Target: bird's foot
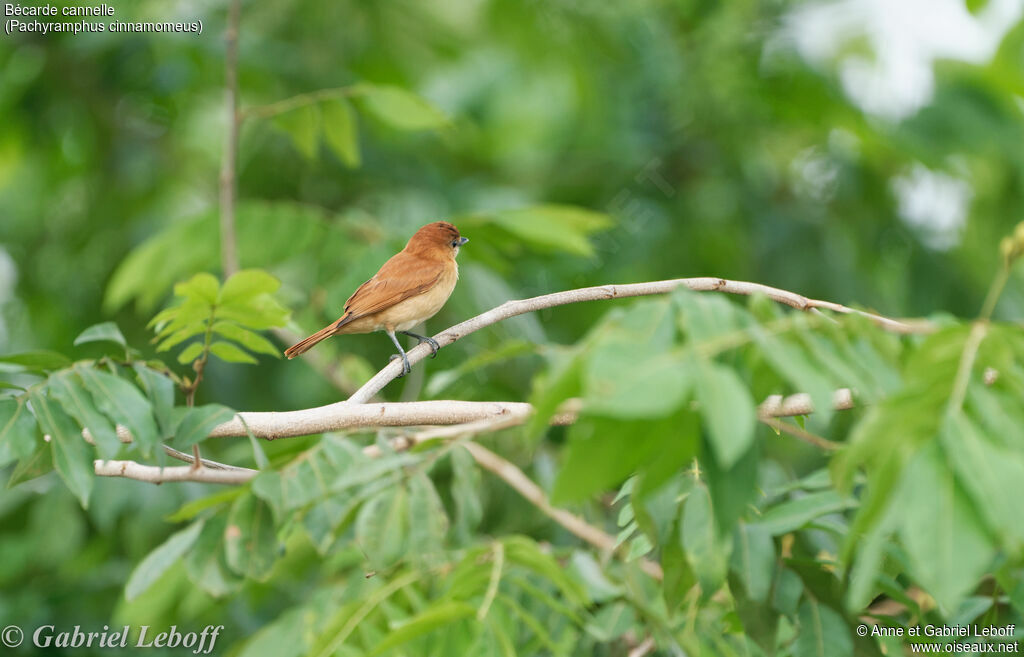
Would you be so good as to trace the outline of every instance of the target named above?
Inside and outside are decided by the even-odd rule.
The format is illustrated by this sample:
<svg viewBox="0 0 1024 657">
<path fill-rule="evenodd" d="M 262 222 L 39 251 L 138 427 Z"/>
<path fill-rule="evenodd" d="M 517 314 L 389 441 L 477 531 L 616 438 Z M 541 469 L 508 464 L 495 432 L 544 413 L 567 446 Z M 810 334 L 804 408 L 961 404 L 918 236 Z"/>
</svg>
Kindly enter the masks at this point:
<svg viewBox="0 0 1024 657">
<path fill-rule="evenodd" d="M 420 339 L 419 345 L 424 342 L 428 343 L 432 353 L 431 358 L 436 358 L 438 351 L 440 347 L 438 343 L 434 339 L 429 337 L 424 337 L 426 338 Z"/>
<path fill-rule="evenodd" d="M 432 354 L 430 358 L 435 358 L 440 347 L 437 341 L 430 337 L 420 335 L 412 332 L 404 331 L 403 333 L 418 340 L 418 345 L 426 342 L 430 346 Z"/>
<path fill-rule="evenodd" d="M 398 358 L 401 358 L 403 362 L 403 370 L 399 377 L 403 377 L 411 372 L 411 365 L 406 355 L 404 354 L 392 354 L 389 360 L 392 361 Z"/>
</svg>

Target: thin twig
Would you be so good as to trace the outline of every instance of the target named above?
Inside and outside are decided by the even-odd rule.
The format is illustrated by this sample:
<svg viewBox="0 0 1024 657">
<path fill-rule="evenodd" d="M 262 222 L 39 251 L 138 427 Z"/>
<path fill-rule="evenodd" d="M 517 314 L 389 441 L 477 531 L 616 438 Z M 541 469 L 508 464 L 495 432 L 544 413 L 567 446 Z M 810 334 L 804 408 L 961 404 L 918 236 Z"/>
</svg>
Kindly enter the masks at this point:
<svg viewBox="0 0 1024 657">
<path fill-rule="evenodd" d="M 220 218 L 221 262 L 224 278 L 229 277 L 239 269 L 239 260 L 237 250 L 237 238 L 235 220 L 235 207 L 237 183 L 236 174 L 240 117 L 238 111 L 238 40 L 240 16 L 240 0 L 230 0 L 225 38 L 225 99 L 227 119 L 219 184 L 220 188 Z"/>
<path fill-rule="evenodd" d="M 308 105 L 334 98 L 341 98 L 352 95 L 358 91 L 358 87 L 352 86 L 322 89 L 311 92 L 303 93 L 265 105 L 249 107 L 242 110 L 241 119 L 252 117 L 263 118 L 269 118 Z"/>
<path fill-rule="evenodd" d="M 644 657 L 654 650 L 656 646 L 653 637 L 649 636 L 629 652 L 627 657 Z"/>
<path fill-rule="evenodd" d="M 478 621 L 484 621 L 497 594 L 504 566 L 504 545 L 499 541 L 495 541 L 492 545 L 493 563 L 489 583 L 484 598 L 476 616 Z"/>
<path fill-rule="evenodd" d="M 569 512 L 551 505 L 544 491 L 513 464 L 475 442 L 461 443 L 470 453 L 481 467 L 498 476 L 543 513 L 579 538 L 599 549 L 614 552 L 616 548 L 614 537 L 591 525 L 579 517 Z M 641 558 L 638 562 L 641 569 L 650 576 L 659 580 L 663 579 L 663 570 L 658 563 Z"/>
<path fill-rule="evenodd" d="M 703 277 L 677 279 L 622 285 L 606 285 L 565 291 L 519 300 L 509 301 L 433 336 L 439 346 L 444 347 L 471 333 L 511 317 L 542 309 L 588 301 L 665 294 L 682 287 L 697 291 L 714 291 L 742 295 L 763 294 L 773 300 L 800 310 L 826 309 L 843 314 L 856 314 L 867 318 L 886 330 L 902 333 L 927 332 L 933 330 L 930 324 L 904 322 L 830 302 L 811 299 L 792 292 L 755 283 Z M 396 360 L 384 367 L 347 400 L 353 403 L 364 403 L 402 373 L 402 364 Z M 431 353 L 430 347 L 424 343 L 407 351 L 409 363 L 417 363 Z"/>
<path fill-rule="evenodd" d="M 227 464 L 203 458 L 200 458 L 200 462 L 203 467 L 218 470 L 241 471 L 252 471 L 248 468 Z M 195 459 L 194 455 L 185 453 L 166 445 L 162 445 L 163 451 L 173 458 L 183 461 L 190 464 L 195 463 Z"/>
<path fill-rule="evenodd" d="M 447 440 L 489 433 L 521 424 L 525 418 L 514 416 L 501 417 L 484 419 L 456 425 L 429 428 L 415 433 L 396 437 L 390 441 L 390 447 L 396 451 L 404 451 L 426 442 L 436 440 Z M 382 451 L 378 445 L 374 444 L 363 447 L 363 453 L 373 458 L 381 457 Z"/>
<path fill-rule="evenodd" d="M 801 441 L 824 450 L 833 451 L 840 448 L 840 444 L 832 441 L 799 427 L 775 418 L 768 417 L 758 418 L 761 422 L 774 429 L 785 433 Z"/>
</svg>

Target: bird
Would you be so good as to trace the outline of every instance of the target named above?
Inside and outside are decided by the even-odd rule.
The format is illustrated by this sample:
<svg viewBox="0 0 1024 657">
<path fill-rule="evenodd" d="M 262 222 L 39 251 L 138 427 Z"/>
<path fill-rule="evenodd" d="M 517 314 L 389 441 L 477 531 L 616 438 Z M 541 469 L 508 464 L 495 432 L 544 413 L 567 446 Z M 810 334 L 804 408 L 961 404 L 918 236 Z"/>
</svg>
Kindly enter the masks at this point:
<svg viewBox="0 0 1024 657">
<path fill-rule="evenodd" d="M 434 339 L 413 333 L 409 330 L 435 315 L 444 305 L 454 290 L 459 274 L 456 258 L 461 247 L 469 241 L 450 222 L 438 221 L 422 226 L 409 240 L 403 249 L 384 263 L 377 273 L 358 288 L 346 301 L 342 315 L 334 322 L 290 347 L 284 352 L 288 359 L 301 355 L 321 341 L 334 335 L 367 333 L 384 330 L 398 351 L 391 359 L 401 358 L 403 363 L 402 377 L 412 371 L 408 358 L 396 337 L 396 332 L 430 344 L 432 358 L 436 357 L 439 346 Z"/>
</svg>

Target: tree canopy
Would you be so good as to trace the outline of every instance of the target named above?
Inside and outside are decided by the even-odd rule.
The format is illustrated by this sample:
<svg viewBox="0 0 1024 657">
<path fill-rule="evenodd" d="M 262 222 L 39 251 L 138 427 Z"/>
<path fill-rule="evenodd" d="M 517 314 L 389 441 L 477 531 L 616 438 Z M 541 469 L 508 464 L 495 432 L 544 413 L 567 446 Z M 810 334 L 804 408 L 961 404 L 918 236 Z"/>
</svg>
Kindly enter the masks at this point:
<svg viewBox="0 0 1024 657">
<path fill-rule="evenodd" d="M 685 0 L 677 2 L 417 2 L 171 3 L 142 0 L 85 21 L 202 22 L 200 32 L 16 33 L 0 37 L 0 475 L 0 624 L 25 631 L 19 654 L 32 654 L 34 629 L 126 627 L 192 632 L 223 625 L 214 651 L 234 655 L 774 655 L 791 657 L 902 654 L 923 643 L 950 651 L 1017 640 L 1024 624 L 1024 535 L 1017 501 L 1024 498 L 1024 213 L 1024 19 L 996 0 L 938 3 L 972 29 L 989 29 L 995 48 L 981 57 L 927 60 L 930 92 L 896 112 L 864 100 L 856 72 L 887 64 L 871 24 L 814 53 L 805 37 L 871 3 Z M 381 336 L 336 336 L 294 362 L 280 358 L 283 347 L 338 316 L 346 298 L 425 222 L 448 219 L 467 237 L 456 293 L 424 330 L 444 347 L 411 349 L 413 372 L 402 379 Z"/>
</svg>

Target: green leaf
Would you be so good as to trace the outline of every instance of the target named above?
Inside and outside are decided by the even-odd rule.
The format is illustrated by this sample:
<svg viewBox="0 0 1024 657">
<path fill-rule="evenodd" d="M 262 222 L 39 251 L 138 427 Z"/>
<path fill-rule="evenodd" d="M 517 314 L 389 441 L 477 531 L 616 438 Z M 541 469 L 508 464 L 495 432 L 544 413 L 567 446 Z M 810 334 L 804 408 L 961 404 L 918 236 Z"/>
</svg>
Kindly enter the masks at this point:
<svg viewBox="0 0 1024 657">
<path fill-rule="evenodd" d="M 659 352 L 654 349 L 645 349 L 643 344 L 614 341 L 598 344 L 587 359 L 584 371 L 584 401 L 588 413 L 624 418 L 662 417 L 671 414 L 683 401 L 691 384 L 683 361 L 670 352 Z"/>
<path fill-rule="evenodd" d="M 268 624 L 264 625 L 247 641 L 245 648 L 238 657 L 298 657 L 308 652 L 310 647 L 307 642 L 307 637 L 311 638 L 307 632 L 308 618 L 308 611 L 303 607 L 293 607 Z M 344 653 L 338 651 L 336 655 L 343 657 Z"/>
<path fill-rule="evenodd" d="M 230 569 L 241 575 L 262 581 L 269 576 L 274 563 L 278 545 L 270 508 L 266 503 L 251 494 L 240 496 L 234 503 L 228 516 L 228 522 L 224 536 L 226 562 Z"/>
<path fill-rule="evenodd" d="M 506 562 L 522 565 L 544 578 L 560 590 L 563 598 L 572 605 L 586 605 L 590 602 L 584 590 L 566 574 L 565 570 L 551 555 L 541 551 L 536 543 L 531 539 L 521 536 L 512 536 L 501 539 L 505 549 Z"/>
<path fill-rule="evenodd" d="M 86 329 L 76 337 L 73 344 L 77 346 L 84 343 L 100 341 L 114 342 L 122 346 L 127 346 L 126 340 L 115 322 L 106 322 L 94 325 Z"/>
<path fill-rule="evenodd" d="M 176 427 L 175 422 L 176 418 L 173 413 L 174 403 L 174 384 L 172 380 L 163 374 L 140 363 L 135 363 L 133 367 L 137 374 L 144 390 L 152 405 L 154 415 L 159 427 L 161 438 L 168 439 L 173 435 Z"/>
<path fill-rule="evenodd" d="M 207 509 L 219 506 L 233 501 L 246 492 L 244 487 L 231 488 L 200 498 L 186 502 L 174 512 L 164 518 L 165 522 L 178 523 L 193 519 Z"/>
<path fill-rule="evenodd" d="M 54 467 L 69 489 L 79 500 L 83 508 L 87 508 L 94 481 L 94 469 L 91 451 L 71 419 L 61 410 L 60 406 L 48 398 L 37 389 L 30 393 L 32 408 L 42 430 L 50 436 Z"/>
<path fill-rule="evenodd" d="M 6 398 L 0 400 L 0 467 L 16 460 L 23 460 L 31 458 L 37 447 L 37 428 L 36 423 L 27 406 L 24 398 L 14 399 Z"/>
<path fill-rule="evenodd" d="M 762 527 L 741 522 L 737 524 L 733 537 L 733 548 L 730 568 L 739 578 L 750 599 L 759 602 L 765 601 L 771 589 L 772 575 L 775 569 L 775 548 L 771 535 Z"/>
<path fill-rule="evenodd" d="M 633 607 L 623 602 L 615 602 L 601 607 L 586 626 L 587 632 L 603 643 L 615 641 L 635 627 L 636 621 L 636 613 Z"/>
<path fill-rule="evenodd" d="M 193 523 L 188 527 L 173 534 L 163 543 L 151 552 L 138 564 L 129 577 L 125 590 L 125 598 L 130 602 L 148 589 L 153 583 L 185 554 L 197 539 L 205 523 L 201 520 Z"/>
<path fill-rule="evenodd" d="M 436 603 L 421 613 L 406 621 L 391 627 L 384 640 L 375 645 L 368 655 L 379 655 L 420 636 L 447 626 L 457 621 L 473 616 L 476 612 L 476 608 L 463 602 L 453 601 Z"/>
<path fill-rule="evenodd" d="M 756 405 L 747 387 L 732 369 L 709 361 L 702 361 L 698 367 L 699 379 L 694 386 L 700 405 L 700 411 L 706 425 L 712 448 L 720 465 L 727 470 L 750 449 L 755 436 L 756 416 Z"/>
<path fill-rule="evenodd" d="M 163 300 L 174 284 L 208 268 L 211 264 L 219 261 L 219 212 L 209 209 L 202 214 L 182 221 L 169 221 L 163 230 L 150 237 L 137 247 L 117 266 L 108 284 L 103 307 L 110 313 L 135 299 L 140 312 L 147 313 Z M 239 199 L 236 210 L 236 231 L 242 267 L 270 266 L 292 258 L 299 252 L 318 259 L 325 253 L 336 253 L 339 241 L 351 239 L 349 235 L 333 225 L 333 217 L 326 216 L 321 209 L 299 203 Z M 324 239 L 332 234 L 337 239 Z M 165 314 L 160 321 L 167 321 Z"/>
<path fill-rule="evenodd" d="M 509 234 L 514 244 L 521 244 L 543 252 L 563 252 L 585 257 L 593 256 L 594 250 L 589 238 L 592 234 L 609 228 L 614 224 L 608 215 L 573 206 L 549 204 L 461 217 L 454 220 L 468 234 L 475 226 L 486 230 L 494 226 Z"/>
<path fill-rule="evenodd" d="M 54 397 L 73 418 L 84 428 L 88 429 L 102 457 L 108 459 L 113 458 L 122 447 L 113 424 L 98 411 L 91 395 L 80 382 L 74 371 L 64 371 L 49 377 L 49 390 Z"/>
<path fill-rule="evenodd" d="M 247 328 L 255 330 L 262 330 L 286 325 L 289 315 L 289 311 L 268 295 L 261 295 L 247 301 L 244 305 L 237 304 L 222 308 L 218 312 L 218 318 L 236 322 Z"/>
<path fill-rule="evenodd" d="M 428 560 L 441 552 L 448 525 L 448 521 L 443 504 L 431 480 L 422 471 L 412 476 L 408 481 L 409 493 L 409 550 L 419 560 Z"/>
<path fill-rule="evenodd" d="M 218 404 L 210 404 L 202 406 L 188 408 L 177 427 L 174 439 L 174 444 L 177 449 L 184 450 L 207 438 L 212 429 L 222 423 L 228 421 L 234 417 L 236 411 Z"/>
<path fill-rule="evenodd" d="M 493 641 L 491 654 L 503 657 L 516 657 L 515 645 L 504 628 L 496 621 L 492 618 L 487 618 L 487 627 L 489 631 L 488 637 Z"/>
<path fill-rule="evenodd" d="M 269 355 L 280 358 L 281 350 L 272 343 L 262 336 L 231 322 L 219 321 L 212 326 L 212 331 L 240 344 L 248 350 Z"/>
<path fill-rule="evenodd" d="M 844 498 L 834 491 L 830 490 L 821 492 L 812 493 L 781 503 L 765 512 L 755 524 L 761 529 L 772 535 L 781 535 L 800 529 L 821 516 L 839 512 L 856 506 L 856 501 L 849 498 Z"/>
<path fill-rule="evenodd" d="M 650 468 L 669 472 L 691 461 L 696 451 L 696 434 L 678 431 L 683 422 L 677 414 L 669 417 L 649 420 L 622 420 L 609 418 L 583 416 L 569 428 L 569 449 L 553 486 L 552 499 L 556 504 L 585 499 L 593 494 L 618 485 L 636 471 Z"/>
<path fill-rule="evenodd" d="M 200 357 L 203 352 L 203 344 L 199 342 L 195 342 L 186 347 L 177 357 L 178 362 L 184 364 L 190 363 Z"/>
<path fill-rule="evenodd" d="M 250 355 L 232 343 L 221 341 L 216 341 L 210 347 L 210 353 L 227 362 L 256 364 L 258 361 Z"/>
<path fill-rule="evenodd" d="M 755 326 L 752 330 L 761 348 L 761 353 L 777 372 L 797 389 L 810 395 L 815 410 L 811 418 L 812 423 L 816 423 L 820 426 L 825 426 L 834 413 L 833 402 L 834 386 L 827 377 L 822 374 L 822 367 L 813 360 L 811 356 L 793 342 L 770 334 L 759 326 Z"/>
<path fill-rule="evenodd" d="M 296 149 L 307 159 L 315 159 L 317 154 L 318 137 L 320 126 L 320 114 L 317 105 L 307 104 L 279 115 L 274 119 L 274 123 L 289 136 Z"/>
<path fill-rule="evenodd" d="M 847 657 L 853 655 L 853 641 L 848 627 L 839 613 L 811 598 L 806 598 L 800 607 L 798 616 L 799 630 L 794 641 L 792 653 L 794 657 Z"/>
<path fill-rule="evenodd" d="M 41 476 L 53 470 L 53 460 L 50 446 L 40 440 L 30 455 L 22 458 L 11 474 L 7 482 L 7 487 L 11 488 L 21 483 Z"/>
<path fill-rule="evenodd" d="M 940 441 L 952 467 L 992 532 L 1002 537 L 1010 551 L 1015 551 L 1024 540 L 1024 523 L 1019 522 L 1020 510 L 1016 501 L 1024 498 L 1024 460 L 1019 450 L 1006 449 L 993 442 L 973 423 L 961 413 L 957 413 L 943 424 L 940 434 Z"/>
<path fill-rule="evenodd" d="M 483 517 L 483 506 L 480 498 L 481 484 L 481 476 L 473 458 L 465 447 L 456 444 L 450 451 L 450 456 L 452 467 L 452 478 L 451 493 L 455 506 L 455 516 L 454 531 L 461 543 L 469 543 L 473 538 L 473 532 L 479 524 Z"/>
<path fill-rule="evenodd" d="M 230 306 L 263 294 L 272 294 L 280 288 L 280 281 L 266 271 L 259 269 L 246 269 L 235 273 L 226 281 L 220 291 L 217 301 L 218 306 Z"/>
<path fill-rule="evenodd" d="M 106 416 L 129 429 L 135 442 L 145 454 L 149 454 L 151 448 L 159 442 L 159 435 L 150 403 L 136 387 L 121 378 L 89 367 L 77 366 L 76 370 L 90 391 L 97 406 Z"/>
<path fill-rule="evenodd" d="M 355 536 L 357 542 L 374 567 L 381 568 L 390 566 L 397 562 L 405 555 L 408 548 L 407 539 L 409 531 L 408 524 L 408 495 L 405 487 L 400 486 L 381 491 L 363 505 L 357 516 L 355 526 Z"/>
<path fill-rule="evenodd" d="M 600 565 L 591 554 L 581 551 L 574 551 L 571 557 L 568 570 L 575 580 L 580 582 L 588 598 L 595 603 L 602 603 L 621 597 L 624 592 L 622 587 L 612 583 L 605 575 Z"/>
<path fill-rule="evenodd" d="M 582 352 L 577 350 L 569 353 L 558 354 L 546 375 L 535 381 L 530 401 L 535 411 L 526 426 L 527 436 L 532 437 L 540 436 L 547 430 L 548 424 L 560 405 L 568 399 L 580 394 L 582 390 L 581 378 L 584 360 Z"/>
<path fill-rule="evenodd" d="M 202 530 L 185 559 L 185 565 L 189 578 L 193 583 L 211 596 L 220 597 L 232 592 L 242 584 L 243 580 L 232 572 L 227 565 L 224 544 L 228 519 L 227 514 L 219 513 L 206 520 Z M 237 488 L 227 492 L 235 493 L 234 497 L 238 497 L 238 493 L 245 493 L 244 489 Z"/>
<path fill-rule="evenodd" d="M 986 8 L 988 4 L 988 0 L 965 0 L 966 6 L 970 13 L 976 16 L 980 13 Z"/>
<path fill-rule="evenodd" d="M 798 605 L 804 589 L 803 581 L 795 572 L 787 568 L 779 568 L 772 600 L 772 607 L 780 613 L 792 618 L 796 616 L 798 609 Z"/>
<path fill-rule="evenodd" d="M 200 321 L 186 326 L 173 332 L 159 342 L 156 351 L 161 352 L 167 351 L 191 338 L 204 334 L 206 330 L 206 321 Z"/>
<path fill-rule="evenodd" d="M 730 549 L 730 542 L 722 540 L 714 517 L 711 498 L 706 486 L 702 482 L 694 486 L 683 507 L 681 530 L 682 545 L 690 566 L 696 574 L 704 597 L 708 598 L 722 586 L 726 578 Z"/>
<path fill-rule="evenodd" d="M 905 469 L 897 500 L 902 512 L 899 534 L 908 554 L 912 577 L 949 612 L 955 610 L 964 597 L 977 583 L 995 557 L 995 549 L 966 493 L 956 479 L 953 469 L 944 459 L 937 443 L 931 443 L 919 451 Z"/>
<path fill-rule="evenodd" d="M 396 129 L 413 131 L 441 128 L 449 122 L 443 113 L 418 95 L 401 88 L 393 86 L 364 83 L 357 85 L 354 89 L 356 96 L 360 99 L 362 108 Z"/>
<path fill-rule="evenodd" d="M 187 300 L 198 301 L 211 306 L 216 303 L 220 289 L 220 285 L 216 277 L 208 273 L 202 272 L 196 274 L 187 281 L 179 283 L 174 286 L 174 294 Z"/>
<path fill-rule="evenodd" d="M 70 366 L 72 361 L 62 354 L 51 351 L 40 350 L 0 356 L 0 363 L 8 363 L 32 371 L 49 371 L 61 369 Z"/>
<path fill-rule="evenodd" d="M 886 549 L 891 545 L 890 540 L 897 527 L 900 511 L 895 504 L 889 504 L 887 509 L 878 521 L 870 525 L 866 533 L 857 534 L 857 552 L 849 576 L 849 585 L 846 592 L 846 608 L 854 613 L 867 607 L 878 594 L 876 579 L 882 571 Z"/>
<path fill-rule="evenodd" d="M 326 100 L 320 104 L 323 125 L 324 139 L 343 164 L 351 168 L 359 167 L 360 163 L 360 153 L 358 140 L 357 121 L 355 113 L 349 102 L 342 98 Z"/>
</svg>

